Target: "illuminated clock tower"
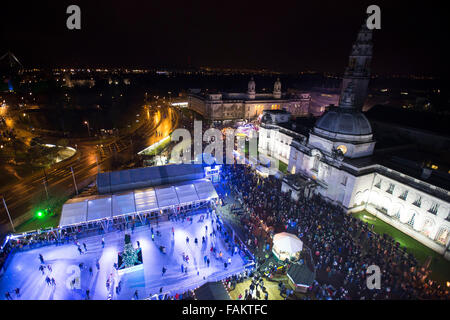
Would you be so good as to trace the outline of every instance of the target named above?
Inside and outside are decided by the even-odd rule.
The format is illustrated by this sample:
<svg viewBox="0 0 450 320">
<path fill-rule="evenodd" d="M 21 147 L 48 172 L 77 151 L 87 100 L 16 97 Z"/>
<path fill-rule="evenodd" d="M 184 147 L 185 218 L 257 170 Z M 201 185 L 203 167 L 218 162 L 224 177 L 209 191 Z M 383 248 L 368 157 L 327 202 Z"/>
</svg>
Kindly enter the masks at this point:
<svg viewBox="0 0 450 320">
<path fill-rule="evenodd" d="M 371 73 L 370 68 L 373 52 L 372 35 L 372 31 L 367 28 L 368 27 L 364 23 L 359 32 L 356 40 L 352 47 L 351 53 L 349 57 L 349 64 L 345 71 L 342 84 L 341 100 L 344 95 L 344 92 L 351 81 L 353 83 L 355 96 L 354 107 L 361 111 L 368 93 L 368 86 Z"/>
</svg>

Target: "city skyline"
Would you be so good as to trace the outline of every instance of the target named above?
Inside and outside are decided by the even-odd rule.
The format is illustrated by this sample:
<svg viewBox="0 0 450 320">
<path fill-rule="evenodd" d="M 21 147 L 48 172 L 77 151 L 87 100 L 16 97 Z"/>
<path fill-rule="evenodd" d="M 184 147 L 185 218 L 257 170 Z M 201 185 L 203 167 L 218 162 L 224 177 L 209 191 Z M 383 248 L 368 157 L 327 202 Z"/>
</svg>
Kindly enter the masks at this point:
<svg viewBox="0 0 450 320">
<path fill-rule="evenodd" d="M 62 1 L 54 5 L 8 3 L 10 13 L 3 22 L 2 51 L 12 51 L 26 67 L 115 67 L 122 66 L 132 68 L 231 68 L 266 69 L 281 72 L 299 72 L 309 70 L 321 72 L 341 73 L 349 52 L 348 44 L 353 42 L 355 34 L 364 20 L 366 9 L 372 3 L 363 1 L 351 6 L 340 7 L 328 2 L 318 4 L 289 2 L 281 3 L 275 6 L 251 3 L 213 7 L 205 4 L 145 4 L 133 2 L 109 4 L 78 2 L 82 13 L 82 30 L 67 30 L 66 25 L 66 9 L 70 2 Z M 443 17 L 431 6 L 424 6 L 412 1 L 407 6 L 380 2 L 382 28 L 373 33 L 378 45 L 374 53 L 379 57 L 372 65 L 373 74 L 424 74 L 441 75 L 446 65 L 444 46 L 442 41 Z M 415 18 L 420 15 L 421 23 Z"/>
</svg>

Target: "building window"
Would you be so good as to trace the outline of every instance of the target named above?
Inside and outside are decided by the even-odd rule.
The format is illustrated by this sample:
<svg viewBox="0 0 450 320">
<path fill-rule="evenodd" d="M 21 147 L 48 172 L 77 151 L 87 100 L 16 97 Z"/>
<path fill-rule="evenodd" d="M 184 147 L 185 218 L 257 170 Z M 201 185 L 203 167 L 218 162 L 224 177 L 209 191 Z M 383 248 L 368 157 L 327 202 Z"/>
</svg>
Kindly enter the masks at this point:
<svg viewBox="0 0 450 320">
<path fill-rule="evenodd" d="M 427 211 L 435 215 L 437 214 L 439 208 L 439 204 L 435 203 L 430 207 L 431 208 Z"/>
<path fill-rule="evenodd" d="M 381 187 L 381 179 L 379 179 L 377 183 L 376 182 L 375 187 L 380 189 Z"/>
<path fill-rule="evenodd" d="M 405 200 L 407 199 L 408 193 L 410 191 L 406 190 L 399 196 L 400 199 Z"/>
<path fill-rule="evenodd" d="M 420 196 L 416 197 L 418 198 L 413 202 L 413 206 L 414 205 L 420 208 L 421 206 L 422 197 Z"/>
<path fill-rule="evenodd" d="M 414 224 L 416 213 L 414 213 L 411 218 L 411 219 L 406 223 L 412 227 L 414 226 Z"/>
<path fill-rule="evenodd" d="M 450 234 L 449 235 L 449 230 L 445 228 L 442 228 L 440 231 L 438 236 L 436 240 L 439 243 L 443 245 L 446 245 Z"/>
<path fill-rule="evenodd" d="M 343 176 L 341 184 L 345 186 L 347 185 L 348 177 L 347 176 Z"/>
<path fill-rule="evenodd" d="M 395 190 L 395 185 L 391 183 L 389 186 L 388 190 L 386 192 L 390 194 L 393 194 L 394 188 Z"/>
<path fill-rule="evenodd" d="M 315 156 L 314 158 L 313 169 L 311 170 L 318 172 L 319 168 L 320 160 L 319 156 Z"/>
</svg>

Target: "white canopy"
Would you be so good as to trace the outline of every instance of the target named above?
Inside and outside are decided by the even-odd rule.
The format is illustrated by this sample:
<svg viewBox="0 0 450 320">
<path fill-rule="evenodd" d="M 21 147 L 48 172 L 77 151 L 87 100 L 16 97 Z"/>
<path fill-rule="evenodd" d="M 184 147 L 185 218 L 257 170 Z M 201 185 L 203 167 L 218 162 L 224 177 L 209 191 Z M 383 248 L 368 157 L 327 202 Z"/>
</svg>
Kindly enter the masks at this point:
<svg viewBox="0 0 450 320">
<path fill-rule="evenodd" d="M 129 214 L 137 211 L 135 206 L 138 204 L 134 202 L 136 201 L 134 199 L 133 193 L 128 193 L 124 194 L 120 194 L 114 195 L 112 197 L 113 201 L 112 208 L 112 212 L 113 216 L 120 216 Z M 136 191 L 135 194 L 136 196 Z"/>
<path fill-rule="evenodd" d="M 199 200 L 196 190 L 193 184 L 188 184 L 184 185 L 180 185 L 176 187 L 176 191 L 179 199 L 180 204 L 191 203 Z"/>
<path fill-rule="evenodd" d="M 63 207 L 60 222 L 60 227 L 70 226 L 98 220 L 137 213 L 150 212 L 158 211 L 167 208 L 199 202 L 207 201 L 219 198 L 211 181 L 206 179 L 198 180 L 153 188 L 140 189 L 132 191 L 105 196 L 96 196 L 73 199 L 65 203 Z"/>
<path fill-rule="evenodd" d="M 281 260 L 290 259 L 293 257 L 298 257 L 299 253 L 303 250 L 303 244 L 301 240 L 295 235 L 283 232 L 275 235 L 273 239 L 273 247 L 272 251 L 277 257 L 277 258 Z"/>
<path fill-rule="evenodd" d="M 156 197 L 156 193 L 154 188 L 146 188 L 148 189 L 135 190 L 134 193 L 134 201 L 136 210 L 132 212 L 137 212 L 152 211 L 156 210 L 159 208 Z M 131 195 L 133 195 L 132 192 Z"/>
<path fill-rule="evenodd" d="M 160 187 L 156 188 L 156 195 L 159 207 L 162 208 L 166 207 L 175 206 L 179 204 L 179 203 L 176 191 L 174 186 L 169 186 L 171 187 Z"/>
</svg>

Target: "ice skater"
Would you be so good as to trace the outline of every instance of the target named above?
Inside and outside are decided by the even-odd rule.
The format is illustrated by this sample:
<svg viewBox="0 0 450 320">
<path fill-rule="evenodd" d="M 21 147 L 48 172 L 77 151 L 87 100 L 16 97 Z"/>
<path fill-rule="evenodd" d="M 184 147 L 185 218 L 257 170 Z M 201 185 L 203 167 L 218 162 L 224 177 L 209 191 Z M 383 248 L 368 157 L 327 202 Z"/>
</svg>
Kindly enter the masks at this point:
<svg viewBox="0 0 450 320">
<path fill-rule="evenodd" d="M 44 261 L 44 259 L 42 255 L 43 254 L 39 254 L 39 258 L 41 263 L 42 264 L 46 263 Z"/>
<path fill-rule="evenodd" d="M 162 269 L 162 275 L 163 277 L 166 272 L 167 270 L 164 266 Z"/>
<path fill-rule="evenodd" d="M 83 246 L 86 253 L 87 251 L 87 247 L 85 243 L 83 243 Z"/>
<path fill-rule="evenodd" d="M 104 237 L 102 237 L 101 244 L 102 244 L 102 248 L 106 247 L 105 246 L 105 242 Z"/>
<path fill-rule="evenodd" d="M 39 268 L 39 269 L 42 273 L 44 276 L 45 272 L 44 269 L 45 271 L 45 266 L 41 265 Z"/>
</svg>

